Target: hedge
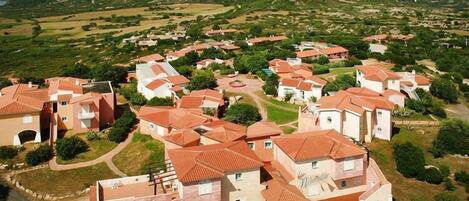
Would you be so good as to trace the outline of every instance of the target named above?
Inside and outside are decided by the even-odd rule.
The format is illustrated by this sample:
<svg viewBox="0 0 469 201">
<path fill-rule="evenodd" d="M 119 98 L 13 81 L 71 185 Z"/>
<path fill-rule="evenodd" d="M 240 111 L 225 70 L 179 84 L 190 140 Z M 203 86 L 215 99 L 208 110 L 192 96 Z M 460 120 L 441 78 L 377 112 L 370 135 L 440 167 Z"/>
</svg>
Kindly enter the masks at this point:
<svg viewBox="0 0 469 201">
<path fill-rule="evenodd" d="M 61 159 L 66 160 L 73 159 L 75 156 L 88 150 L 89 146 L 80 138 L 76 136 L 73 136 L 68 138 L 58 139 L 56 142 L 56 148 L 57 154 Z"/>
<path fill-rule="evenodd" d="M 127 138 L 128 134 L 136 121 L 136 115 L 133 113 L 127 111 L 123 113 L 121 117 L 117 119 L 112 127 L 108 136 L 109 140 L 114 142 L 119 143 L 123 141 Z"/>
<path fill-rule="evenodd" d="M 25 160 L 28 165 L 34 166 L 39 164 L 43 162 L 49 161 L 52 157 L 53 150 L 52 149 L 49 145 L 45 144 L 41 145 L 38 148 L 27 153 L 26 156 Z"/>
<path fill-rule="evenodd" d="M 16 157 L 18 152 L 17 148 L 16 148 L 12 146 L 1 146 L 0 149 L 0 159 L 11 159 L 15 157 L 15 155 Z"/>
</svg>

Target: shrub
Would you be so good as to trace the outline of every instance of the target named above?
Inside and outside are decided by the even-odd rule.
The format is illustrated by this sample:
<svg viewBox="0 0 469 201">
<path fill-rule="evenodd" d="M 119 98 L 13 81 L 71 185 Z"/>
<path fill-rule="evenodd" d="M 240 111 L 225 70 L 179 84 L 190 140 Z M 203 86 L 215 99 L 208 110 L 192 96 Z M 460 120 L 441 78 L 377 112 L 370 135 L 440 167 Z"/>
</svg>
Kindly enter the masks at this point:
<svg viewBox="0 0 469 201">
<path fill-rule="evenodd" d="M 82 139 L 77 136 L 67 137 L 69 138 L 58 139 L 56 142 L 56 150 L 58 157 L 59 157 L 64 160 L 69 160 L 74 158 L 75 156 L 88 150 L 89 146 Z"/>
<path fill-rule="evenodd" d="M 345 67 L 352 67 L 356 65 L 362 65 L 362 63 L 359 59 L 353 58 L 350 59 L 345 61 Z"/>
<path fill-rule="evenodd" d="M 145 97 L 140 93 L 134 93 L 130 98 L 130 100 L 129 100 L 131 104 L 136 105 L 145 105 L 146 101 L 147 101 Z"/>
<path fill-rule="evenodd" d="M 430 89 L 431 94 L 448 102 L 453 103 L 457 102 L 458 97 L 459 93 L 457 88 L 456 87 L 450 79 L 443 79 L 439 78 L 433 80 Z"/>
<path fill-rule="evenodd" d="M 110 131 L 108 136 L 109 140 L 114 142 L 119 143 L 123 141 L 127 138 L 128 134 L 136 121 L 136 115 L 131 112 L 127 111 L 122 114 L 122 116 L 117 119 L 114 124 Z"/>
<path fill-rule="evenodd" d="M 273 75 L 267 77 L 265 83 L 262 87 L 265 93 L 266 94 L 276 96 L 278 92 L 277 89 L 277 87 L 279 83 L 279 76 L 274 74 L 271 74 Z"/>
<path fill-rule="evenodd" d="M 439 131 L 436 139 L 433 144 L 433 149 L 443 155 L 447 153 L 465 155 L 469 155 L 469 132 L 467 132 L 469 129 L 469 123 L 465 121 L 457 119 L 451 119 L 443 122 L 442 126 Z"/>
<path fill-rule="evenodd" d="M 313 74 L 316 75 L 321 74 L 325 74 L 330 72 L 329 69 L 329 67 L 328 66 L 316 65 L 315 65 L 313 69 Z"/>
<path fill-rule="evenodd" d="M 99 135 L 95 132 L 88 132 L 86 135 L 86 139 L 89 141 L 93 141 L 99 139 Z"/>
<path fill-rule="evenodd" d="M 447 178 L 446 177 L 450 176 L 450 171 L 449 166 L 445 165 L 441 165 L 439 166 L 438 167 L 438 168 L 443 176 L 443 177 Z"/>
<path fill-rule="evenodd" d="M 422 176 L 418 176 L 424 178 L 422 179 L 429 183 L 434 184 L 440 184 L 443 180 L 444 178 L 440 171 L 436 168 L 435 167 L 432 167 L 425 169 L 425 171 L 423 171 Z"/>
<path fill-rule="evenodd" d="M 289 93 L 285 94 L 285 101 L 290 101 L 294 94 L 292 93 Z"/>
<path fill-rule="evenodd" d="M 460 172 L 456 172 L 454 176 L 455 176 L 455 181 L 456 181 L 461 184 L 464 184 L 469 185 L 469 174 L 464 171 L 458 171 Z"/>
<path fill-rule="evenodd" d="M 11 146 L 0 146 L 0 159 L 11 159 L 15 157 L 16 156 L 17 156 L 18 151 L 15 147 Z"/>
<path fill-rule="evenodd" d="M 408 178 L 415 177 L 424 172 L 425 161 L 423 153 L 421 149 L 408 142 L 407 143 L 394 145 L 393 150 L 394 158 L 396 162 L 397 170 L 404 176 Z"/>
<path fill-rule="evenodd" d="M 208 89 L 212 89 L 218 86 L 215 78 L 212 72 L 210 71 L 201 71 L 192 76 L 189 84 L 187 88 L 190 90 L 197 90 Z"/>
<path fill-rule="evenodd" d="M 148 101 L 147 101 L 146 105 L 153 106 L 171 106 L 173 105 L 173 101 L 171 97 L 159 98 L 161 97 L 153 97 L 153 98 Z"/>
<path fill-rule="evenodd" d="M 31 151 L 26 154 L 25 160 L 28 165 L 34 166 L 46 161 L 50 160 L 52 156 L 53 151 L 51 147 L 49 145 L 43 144 L 44 145 L 40 145 L 37 149 Z"/>
<path fill-rule="evenodd" d="M 454 195 L 447 192 L 443 192 L 438 194 L 434 197 L 435 201 L 460 201 L 458 197 Z"/>
<path fill-rule="evenodd" d="M 118 143 L 122 142 L 127 138 L 128 134 L 128 130 L 122 127 L 113 127 L 113 129 L 112 127 L 108 136 L 109 140 Z"/>
<path fill-rule="evenodd" d="M 247 104 L 235 104 L 228 108 L 224 118 L 227 120 L 237 124 L 250 125 L 260 120 L 261 120 L 261 116 L 259 113 L 258 109 L 254 106 Z"/>
<path fill-rule="evenodd" d="M 456 186 L 452 183 L 451 179 L 447 178 L 445 178 L 443 182 L 444 182 L 444 186 L 446 190 L 451 191 L 452 191 L 456 190 Z"/>
</svg>

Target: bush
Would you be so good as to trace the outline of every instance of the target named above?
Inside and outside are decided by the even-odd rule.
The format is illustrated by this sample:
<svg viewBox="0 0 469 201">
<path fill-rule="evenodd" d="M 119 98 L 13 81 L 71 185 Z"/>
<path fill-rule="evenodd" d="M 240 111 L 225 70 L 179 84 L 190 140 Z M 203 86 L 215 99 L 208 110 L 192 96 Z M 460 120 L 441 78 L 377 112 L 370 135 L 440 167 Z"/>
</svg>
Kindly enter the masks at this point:
<svg viewBox="0 0 469 201">
<path fill-rule="evenodd" d="M 443 182 L 444 182 L 444 184 L 445 190 L 452 191 L 456 190 L 456 187 L 451 180 L 452 179 L 446 178 L 445 178 Z"/>
<path fill-rule="evenodd" d="M 122 116 L 117 119 L 110 131 L 108 136 L 109 140 L 114 142 L 119 143 L 123 141 L 127 138 L 128 134 L 133 126 L 136 120 L 136 117 L 134 113 L 127 111 L 122 114 Z"/>
<path fill-rule="evenodd" d="M 89 146 L 82 139 L 77 136 L 67 137 L 69 138 L 58 139 L 56 142 L 56 150 L 58 157 L 59 157 L 64 160 L 69 160 L 74 158 L 75 156 L 88 150 Z"/>
<path fill-rule="evenodd" d="M 435 201 L 460 201 L 458 197 L 447 192 L 443 192 L 438 194 L 434 197 Z"/>
<path fill-rule="evenodd" d="M 0 146 L 0 159 L 4 159 L 3 160 L 7 159 L 11 159 L 17 156 L 18 151 L 17 148 L 16 148 L 12 146 Z"/>
<path fill-rule="evenodd" d="M 469 129 L 469 123 L 465 121 L 457 119 L 453 119 L 446 121 L 444 121 L 439 131 L 436 139 L 433 144 L 433 150 L 437 151 L 438 153 L 443 155 L 448 153 L 453 154 L 469 155 L 469 132 L 467 132 Z"/>
<path fill-rule="evenodd" d="M 210 71 L 201 71 L 192 76 L 189 84 L 187 88 L 190 90 L 194 90 L 211 89 L 215 88 L 218 86 L 215 78 L 212 72 Z"/>
<path fill-rule="evenodd" d="M 147 100 L 146 99 L 141 93 L 133 93 L 131 97 L 129 101 L 130 101 L 131 104 L 136 105 L 145 105 Z"/>
<path fill-rule="evenodd" d="M 247 104 L 235 104 L 228 108 L 228 109 L 226 113 L 225 114 L 225 120 L 227 120 L 237 124 L 250 125 L 258 121 L 262 118 L 257 108 L 254 106 Z"/>
<path fill-rule="evenodd" d="M 405 105 L 411 109 L 423 114 L 434 114 L 440 117 L 444 118 L 446 117 L 446 113 L 443 108 L 443 103 L 435 98 L 430 94 L 422 89 L 419 88 L 415 90 L 420 99 L 418 100 L 410 99 L 406 99 Z"/>
<path fill-rule="evenodd" d="M 430 89 L 431 94 L 448 102 L 452 103 L 456 103 L 458 98 L 459 93 L 457 88 L 456 87 L 450 79 L 444 79 L 438 78 L 440 79 L 434 79 L 432 82 Z"/>
<path fill-rule="evenodd" d="M 464 171 L 460 171 L 455 173 L 455 181 L 456 181 L 461 184 L 469 185 L 469 174 Z"/>
<path fill-rule="evenodd" d="M 86 135 L 86 139 L 89 141 L 93 141 L 99 139 L 99 135 L 95 132 L 88 132 Z"/>
<path fill-rule="evenodd" d="M 43 144 L 44 145 L 40 145 L 37 149 L 31 151 L 26 154 L 25 160 L 28 165 L 34 166 L 46 161 L 49 161 L 52 157 L 53 150 L 52 149 L 49 145 Z"/>
<path fill-rule="evenodd" d="M 313 69 L 313 74 L 316 75 L 321 74 L 325 74 L 330 72 L 329 69 L 329 67 L 328 66 L 316 65 L 315 65 Z"/>
<path fill-rule="evenodd" d="M 435 167 L 432 167 L 425 169 L 421 175 L 417 176 L 423 179 L 420 179 L 432 184 L 440 184 L 443 180 L 444 178 L 440 171 L 436 168 Z"/>
<path fill-rule="evenodd" d="M 361 60 L 355 58 L 351 58 L 351 59 L 345 61 L 345 67 L 352 67 L 356 65 L 362 65 L 362 64 Z"/>
<path fill-rule="evenodd" d="M 411 178 L 416 177 L 420 174 L 424 172 L 425 160 L 423 152 L 421 149 L 408 142 L 407 143 L 394 145 L 393 150 L 394 158 L 396 162 L 397 169 L 404 177 Z"/>
<path fill-rule="evenodd" d="M 153 106 L 171 106 L 173 105 L 173 101 L 171 97 L 159 98 L 161 97 L 153 97 L 153 98 L 148 101 L 147 101 L 146 105 Z"/>
<path fill-rule="evenodd" d="M 279 76 L 274 74 L 271 74 L 273 75 L 267 77 L 265 83 L 262 88 L 264 90 L 265 94 L 276 96 L 277 96 L 278 90 L 277 92 L 277 87 L 279 83 Z"/>
<path fill-rule="evenodd" d="M 108 136 L 109 140 L 118 143 L 122 142 L 128 137 L 128 133 L 127 129 L 120 127 L 112 127 Z"/>
</svg>

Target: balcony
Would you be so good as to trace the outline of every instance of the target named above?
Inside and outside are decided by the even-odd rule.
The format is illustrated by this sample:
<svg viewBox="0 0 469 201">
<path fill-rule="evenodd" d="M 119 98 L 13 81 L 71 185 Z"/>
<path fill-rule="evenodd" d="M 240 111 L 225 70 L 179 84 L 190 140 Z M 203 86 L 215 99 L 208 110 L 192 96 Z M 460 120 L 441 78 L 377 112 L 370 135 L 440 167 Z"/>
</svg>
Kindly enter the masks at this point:
<svg viewBox="0 0 469 201">
<path fill-rule="evenodd" d="M 78 113 L 78 119 L 82 120 L 93 119 L 95 117 L 95 113 L 91 112 L 82 112 Z"/>
</svg>

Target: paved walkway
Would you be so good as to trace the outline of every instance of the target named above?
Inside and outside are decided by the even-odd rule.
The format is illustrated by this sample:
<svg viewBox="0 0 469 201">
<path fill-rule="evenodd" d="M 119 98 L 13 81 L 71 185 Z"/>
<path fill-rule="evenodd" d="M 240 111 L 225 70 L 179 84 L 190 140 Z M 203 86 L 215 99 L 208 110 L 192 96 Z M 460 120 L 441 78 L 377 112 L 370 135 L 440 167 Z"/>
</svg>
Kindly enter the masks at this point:
<svg viewBox="0 0 469 201">
<path fill-rule="evenodd" d="M 138 129 L 138 127 L 132 131 L 129 135 L 125 141 L 119 144 L 112 150 L 96 159 L 89 161 L 70 164 L 62 165 L 57 163 L 56 161 L 56 157 L 49 161 L 49 165 L 50 169 L 57 171 L 74 169 L 86 167 L 96 165 L 100 163 L 105 162 L 114 173 L 120 176 L 127 176 L 117 168 L 112 162 L 112 158 L 119 153 L 131 142 L 133 135 Z"/>
</svg>

